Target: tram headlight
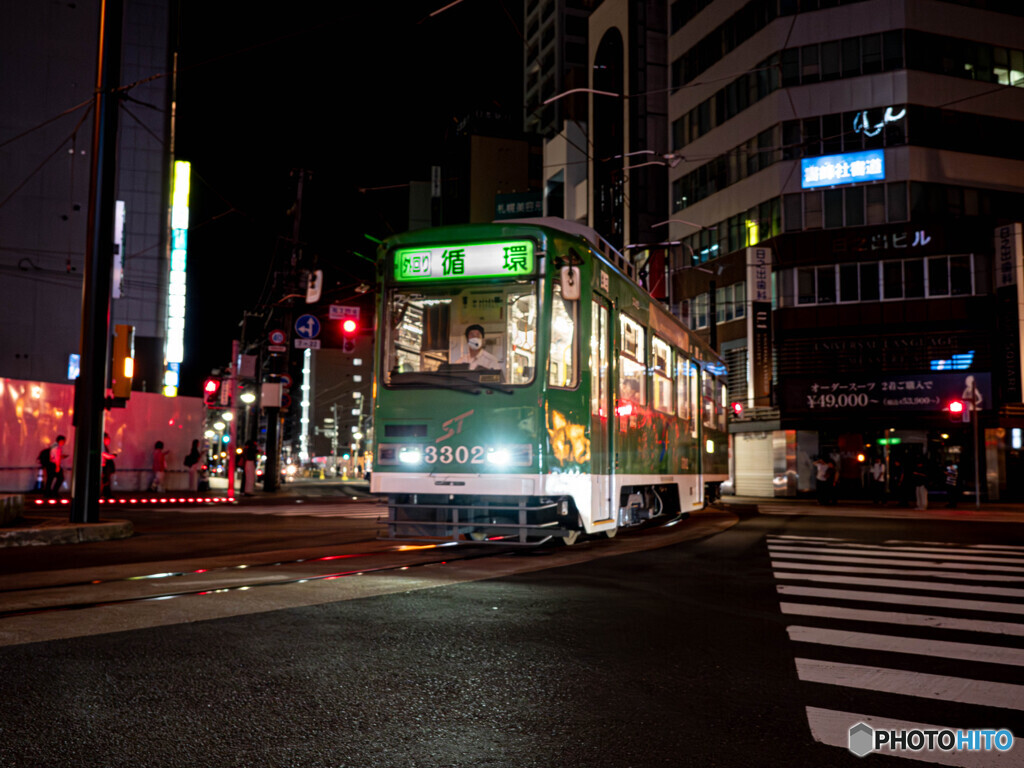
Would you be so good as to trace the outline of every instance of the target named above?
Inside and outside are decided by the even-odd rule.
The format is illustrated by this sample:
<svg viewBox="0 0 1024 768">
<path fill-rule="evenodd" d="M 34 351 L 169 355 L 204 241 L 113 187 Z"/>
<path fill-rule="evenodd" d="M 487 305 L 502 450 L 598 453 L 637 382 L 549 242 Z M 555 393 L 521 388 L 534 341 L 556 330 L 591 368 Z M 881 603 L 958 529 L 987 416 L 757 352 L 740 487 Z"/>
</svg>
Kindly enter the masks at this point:
<svg viewBox="0 0 1024 768">
<path fill-rule="evenodd" d="M 422 451 L 417 447 L 401 447 L 398 456 L 400 463 L 410 465 L 422 463 Z"/>
<path fill-rule="evenodd" d="M 493 449 L 488 449 L 487 458 L 488 463 L 500 466 L 506 466 L 510 463 L 511 455 L 507 449 L 503 448 L 497 448 Z"/>
</svg>

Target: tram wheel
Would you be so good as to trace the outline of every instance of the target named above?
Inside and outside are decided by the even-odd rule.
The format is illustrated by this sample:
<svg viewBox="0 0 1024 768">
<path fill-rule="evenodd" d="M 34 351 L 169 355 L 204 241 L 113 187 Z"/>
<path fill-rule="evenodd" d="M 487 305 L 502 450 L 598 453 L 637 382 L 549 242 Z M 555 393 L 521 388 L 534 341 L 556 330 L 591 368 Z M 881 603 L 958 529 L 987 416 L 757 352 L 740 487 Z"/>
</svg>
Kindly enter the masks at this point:
<svg viewBox="0 0 1024 768">
<path fill-rule="evenodd" d="M 604 531 L 604 535 L 609 539 L 611 539 L 615 537 L 618 531 L 618 527 L 616 526 Z"/>
<path fill-rule="evenodd" d="M 564 546 L 572 546 L 577 543 L 581 535 L 581 531 L 577 529 L 569 531 L 565 537 L 557 537 L 557 540 Z"/>
</svg>

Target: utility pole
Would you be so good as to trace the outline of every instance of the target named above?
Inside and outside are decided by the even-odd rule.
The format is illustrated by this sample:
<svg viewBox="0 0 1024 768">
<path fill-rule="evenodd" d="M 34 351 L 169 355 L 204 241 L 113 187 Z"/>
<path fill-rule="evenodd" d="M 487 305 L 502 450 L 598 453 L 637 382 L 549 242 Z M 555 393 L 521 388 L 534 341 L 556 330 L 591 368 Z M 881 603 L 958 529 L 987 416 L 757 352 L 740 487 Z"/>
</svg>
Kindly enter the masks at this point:
<svg viewBox="0 0 1024 768">
<path fill-rule="evenodd" d="M 113 262 L 114 192 L 116 181 L 116 143 L 118 116 L 123 0 L 101 0 L 96 90 L 93 104 L 94 115 L 90 191 L 81 319 L 80 374 L 76 382 L 74 401 L 75 444 L 73 459 L 71 522 L 88 523 L 99 522 L 99 498 L 104 407 L 109 337 L 110 298 Z"/>
<path fill-rule="evenodd" d="M 280 445 L 281 411 L 279 407 L 269 407 L 265 409 L 267 421 L 266 454 L 266 464 L 264 476 L 264 491 L 271 492 L 278 490 L 280 457 Z M 296 199 L 292 209 L 292 248 L 290 256 L 287 286 L 295 278 L 301 258 L 300 235 L 304 185 L 307 177 L 307 172 L 301 169 L 293 172 L 297 177 Z M 287 341 L 287 350 L 280 358 L 276 354 L 271 356 L 271 376 L 289 372 L 289 361 L 294 342 L 290 338 L 293 328 L 293 314 L 290 308 L 292 299 L 286 295 L 282 300 L 285 304 L 284 316 L 286 333 L 290 335 Z M 284 372 L 276 368 L 274 361 L 283 359 Z"/>
</svg>

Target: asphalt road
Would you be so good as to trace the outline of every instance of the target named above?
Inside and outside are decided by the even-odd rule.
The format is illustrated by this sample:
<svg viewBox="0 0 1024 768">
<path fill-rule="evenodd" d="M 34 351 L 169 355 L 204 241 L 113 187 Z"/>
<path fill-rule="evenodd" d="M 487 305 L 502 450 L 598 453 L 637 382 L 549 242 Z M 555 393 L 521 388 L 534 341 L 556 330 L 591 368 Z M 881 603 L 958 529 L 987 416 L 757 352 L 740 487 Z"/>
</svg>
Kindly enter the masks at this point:
<svg viewBox="0 0 1024 768">
<path fill-rule="evenodd" d="M 106 632 L 0 647 L 0 766 L 431 766 L 545 768 L 564 766 L 820 766 L 909 765 L 905 760 L 878 754 L 859 759 L 834 741 L 859 717 L 959 727 L 1009 728 L 1024 739 L 1021 591 L 1024 533 L 1019 525 L 793 517 L 754 517 L 716 534 L 687 539 L 676 530 L 646 533 L 662 537 L 651 550 L 638 548 L 631 536 L 574 548 L 569 560 L 557 549 L 334 580 L 266 588 L 301 601 L 309 589 L 349 590 L 317 604 L 254 610 L 216 619 L 196 620 L 202 601 L 245 602 L 258 590 L 65 612 L 56 619 L 70 626 L 108 616 Z M 919 760 L 958 765 L 1024 765 L 1023 742 L 1004 755 L 913 755 Z M 130 630 L 124 617 L 141 611 L 178 612 L 172 624 Z M 387 584 L 379 593 L 345 585 Z M 32 621 L 25 616 L 0 621 L 0 642 L 7 622 Z M 943 616 L 907 626 L 907 617 Z"/>
</svg>

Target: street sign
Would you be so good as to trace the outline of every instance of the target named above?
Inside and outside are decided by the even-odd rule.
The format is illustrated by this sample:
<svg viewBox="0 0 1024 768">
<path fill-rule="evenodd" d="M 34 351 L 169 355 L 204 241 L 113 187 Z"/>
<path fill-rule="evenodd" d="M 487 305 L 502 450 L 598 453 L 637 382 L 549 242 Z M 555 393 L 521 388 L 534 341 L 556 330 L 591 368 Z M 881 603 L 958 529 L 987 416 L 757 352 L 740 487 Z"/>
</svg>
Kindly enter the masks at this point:
<svg viewBox="0 0 1024 768">
<path fill-rule="evenodd" d="M 294 339 L 294 345 L 296 349 L 321 349 L 321 341 L 318 339 Z"/>
<path fill-rule="evenodd" d="M 360 306 L 355 306 L 332 304 L 329 308 L 329 319 L 336 320 L 350 318 L 358 320 L 360 317 Z"/>
<path fill-rule="evenodd" d="M 314 339 L 319 335 L 320 329 L 320 321 L 313 315 L 306 314 L 301 316 L 295 323 L 295 330 L 299 337 L 303 339 Z"/>
<path fill-rule="evenodd" d="M 286 341 L 286 335 L 284 331 L 279 329 L 275 329 L 269 333 L 268 337 L 271 344 L 276 345 L 283 345 Z"/>
</svg>

